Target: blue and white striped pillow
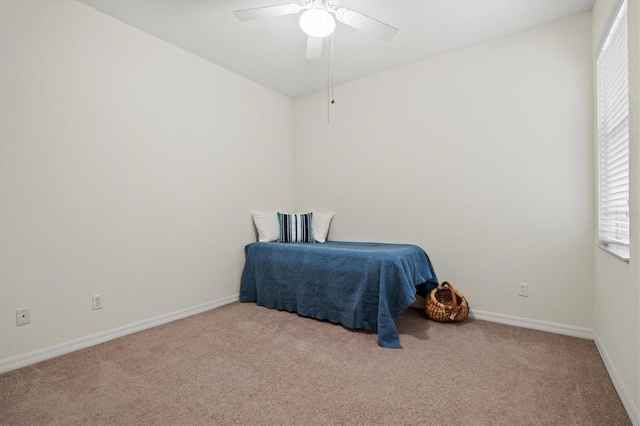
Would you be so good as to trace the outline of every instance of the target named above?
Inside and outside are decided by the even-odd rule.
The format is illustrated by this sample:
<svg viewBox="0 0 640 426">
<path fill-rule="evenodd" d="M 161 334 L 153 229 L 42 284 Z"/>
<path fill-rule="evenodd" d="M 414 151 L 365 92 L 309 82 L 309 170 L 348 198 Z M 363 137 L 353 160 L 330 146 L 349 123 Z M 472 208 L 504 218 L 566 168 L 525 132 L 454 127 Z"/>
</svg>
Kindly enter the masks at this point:
<svg viewBox="0 0 640 426">
<path fill-rule="evenodd" d="M 278 242 L 288 243 L 291 242 L 313 243 L 315 242 L 313 234 L 312 223 L 312 219 L 313 213 L 301 214 L 288 214 L 277 212 L 280 228 L 280 232 Z"/>
</svg>

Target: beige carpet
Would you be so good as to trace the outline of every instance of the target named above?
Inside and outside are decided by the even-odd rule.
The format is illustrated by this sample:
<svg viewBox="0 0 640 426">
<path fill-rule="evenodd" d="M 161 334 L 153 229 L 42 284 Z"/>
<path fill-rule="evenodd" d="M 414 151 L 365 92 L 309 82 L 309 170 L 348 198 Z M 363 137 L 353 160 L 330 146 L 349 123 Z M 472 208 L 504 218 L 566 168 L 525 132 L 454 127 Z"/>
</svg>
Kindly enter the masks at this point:
<svg viewBox="0 0 640 426">
<path fill-rule="evenodd" d="M 221 308 L 0 375 L 0 425 L 124 424 L 129 425 L 261 424 L 284 425 L 335 425 L 344 424 L 377 425 L 626 425 L 631 424 L 592 341 L 475 320 L 457 324 L 441 324 L 428 320 L 420 309 L 410 309 L 396 321 L 404 350 L 378 348 L 375 334 L 347 330 L 341 326 L 247 304 L 234 303 Z"/>
</svg>

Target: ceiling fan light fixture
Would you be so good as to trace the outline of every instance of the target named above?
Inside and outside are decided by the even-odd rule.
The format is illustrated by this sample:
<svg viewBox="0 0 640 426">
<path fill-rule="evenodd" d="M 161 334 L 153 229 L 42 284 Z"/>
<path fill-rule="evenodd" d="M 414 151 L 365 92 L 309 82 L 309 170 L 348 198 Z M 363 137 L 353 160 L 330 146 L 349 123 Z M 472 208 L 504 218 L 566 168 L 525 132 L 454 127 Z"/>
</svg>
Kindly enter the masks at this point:
<svg viewBox="0 0 640 426">
<path fill-rule="evenodd" d="M 335 29 L 335 20 L 331 14 L 324 10 L 319 8 L 314 8 L 304 12 L 300 18 L 300 26 L 307 35 L 320 38 L 325 37 L 333 33 Z"/>
</svg>

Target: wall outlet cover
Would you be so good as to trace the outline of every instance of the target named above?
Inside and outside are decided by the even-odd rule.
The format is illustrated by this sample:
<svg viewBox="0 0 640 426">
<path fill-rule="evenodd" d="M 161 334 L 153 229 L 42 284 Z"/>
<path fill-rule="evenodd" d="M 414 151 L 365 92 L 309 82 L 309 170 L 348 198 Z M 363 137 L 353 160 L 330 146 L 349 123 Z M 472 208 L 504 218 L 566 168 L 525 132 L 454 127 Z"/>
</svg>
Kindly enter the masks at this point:
<svg viewBox="0 0 640 426">
<path fill-rule="evenodd" d="M 30 323 L 30 308 L 25 308 L 21 309 L 16 310 L 16 322 L 17 326 L 25 325 Z"/>
<path fill-rule="evenodd" d="M 519 283 L 518 286 L 518 295 L 524 297 L 528 297 L 528 284 L 524 283 Z"/>
<path fill-rule="evenodd" d="M 102 296 L 101 294 L 97 294 L 92 297 L 92 309 L 94 310 L 103 308 L 103 301 Z"/>
</svg>

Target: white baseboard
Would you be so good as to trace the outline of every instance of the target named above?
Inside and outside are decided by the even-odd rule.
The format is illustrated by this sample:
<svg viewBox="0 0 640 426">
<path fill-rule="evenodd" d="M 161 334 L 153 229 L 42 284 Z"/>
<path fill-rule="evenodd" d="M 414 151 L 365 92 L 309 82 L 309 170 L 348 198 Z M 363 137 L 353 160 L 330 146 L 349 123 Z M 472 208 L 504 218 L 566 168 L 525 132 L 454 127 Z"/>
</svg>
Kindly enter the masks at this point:
<svg viewBox="0 0 640 426">
<path fill-rule="evenodd" d="M 468 317 L 499 323 L 565 335 L 593 340 L 620 399 L 631 421 L 634 426 L 640 426 L 640 417 L 639 408 L 635 406 L 634 402 L 616 370 L 601 341 L 594 330 L 578 327 L 524 318 L 501 314 L 475 310 L 471 309 Z"/>
<path fill-rule="evenodd" d="M 633 425 L 640 426 L 640 412 L 639 407 L 635 406 L 632 398 L 617 372 L 605 348 L 598 335 L 594 334 L 594 341 L 602 360 L 625 409 Z"/>
<path fill-rule="evenodd" d="M 591 329 L 555 323 L 531 319 L 477 310 L 471 309 L 469 316 L 476 319 L 483 320 L 543 331 L 576 337 L 592 340 L 594 339 L 594 331 Z"/>
<path fill-rule="evenodd" d="M 239 300 L 239 294 L 234 295 L 170 313 L 102 332 L 97 334 L 77 339 L 0 361 L 0 373 L 23 367 L 81 349 L 95 345 L 173 321 L 207 311 Z"/>
</svg>

